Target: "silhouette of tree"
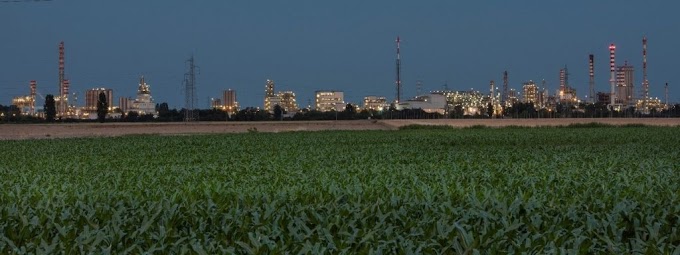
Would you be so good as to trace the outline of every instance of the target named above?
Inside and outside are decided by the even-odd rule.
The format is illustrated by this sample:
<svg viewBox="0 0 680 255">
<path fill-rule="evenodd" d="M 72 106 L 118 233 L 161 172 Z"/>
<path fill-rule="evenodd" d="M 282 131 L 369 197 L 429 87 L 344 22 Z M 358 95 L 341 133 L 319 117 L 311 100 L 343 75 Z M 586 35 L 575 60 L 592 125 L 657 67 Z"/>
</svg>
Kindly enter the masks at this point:
<svg viewBox="0 0 680 255">
<path fill-rule="evenodd" d="M 274 119 L 277 120 L 282 120 L 283 116 L 283 110 L 281 106 L 277 104 L 277 105 L 274 106 Z"/>
<path fill-rule="evenodd" d="M 48 94 L 45 98 L 44 111 L 45 111 L 46 119 L 49 122 L 53 122 L 55 118 L 56 114 L 56 106 L 55 102 L 54 97 L 52 94 Z"/>
<path fill-rule="evenodd" d="M 97 110 L 98 120 L 103 123 L 105 121 L 107 113 L 108 113 L 108 105 L 109 105 L 107 101 L 106 95 L 104 92 L 100 92 L 99 95 L 97 103 Z"/>
</svg>

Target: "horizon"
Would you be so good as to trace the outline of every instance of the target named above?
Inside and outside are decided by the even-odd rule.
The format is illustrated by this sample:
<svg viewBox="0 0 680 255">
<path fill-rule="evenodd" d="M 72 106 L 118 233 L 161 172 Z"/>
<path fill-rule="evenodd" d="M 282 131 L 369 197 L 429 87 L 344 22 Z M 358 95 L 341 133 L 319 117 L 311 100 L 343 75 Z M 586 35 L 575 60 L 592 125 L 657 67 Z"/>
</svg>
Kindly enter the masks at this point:
<svg viewBox="0 0 680 255">
<path fill-rule="evenodd" d="M 99 87 L 113 88 L 114 105 L 119 97 L 135 97 L 139 76 L 144 75 L 156 103 L 167 102 L 171 108 L 182 109 L 184 100 L 182 82 L 186 69 L 185 61 L 193 54 L 200 69 L 197 79 L 198 108 L 208 108 L 208 98 L 221 98 L 222 90 L 235 89 L 240 106 L 262 107 L 265 81 L 271 78 L 276 84 L 276 91 L 293 90 L 302 109 L 316 90 L 337 90 L 345 92 L 345 101 L 360 104 L 365 95 L 385 96 L 390 102 L 396 97 L 395 80 L 396 36 L 401 37 L 402 98 L 415 97 L 416 81 L 423 81 L 423 91 L 440 90 L 445 83 L 452 90 L 476 90 L 486 93 L 491 80 L 502 87 L 502 72 L 508 70 L 510 87 L 520 91 L 522 82 L 532 80 L 538 83 L 545 78 L 551 95 L 557 90 L 560 67 L 568 66 L 571 84 L 583 101 L 588 89 L 588 54 L 595 54 L 595 91 L 609 91 L 608 46 L 613 42 L 617 47 L 617 67 L 625 62 L 635 67 L 635 95 L 639 96 L 642 82 L 642 36 L 648 37 L 648 70 L 650 85 L 650 96 L 664 100 L 664 83 L 669 82 L 669 102 L 680 102 L 680 89 L 673 87 L 674 62 L 678 55 L 679 36 L 672 32 L 680 23 L 671 13 L 680 4 L 597 2 L 578 2 L 567 5 L 528 1 L 520 3 L 452 3 L 441 1 L 425 4 L 404 1 L 323 3 L 304 1 L 294 3 L 260 2 L 193 4 L 176 1 L 166 1 L 162 3 L 63 1 L 0 3 L 0 15 L 7 39 L 0 42 L 5 58 L 0 63 L 0 104 L 9 105 L 13 96 L 28 95 L 29 80 L 36 80 L 40 94 L 55 94 L 57 90 L 58 43 L 65 42 L 66 78 L 72 82 L 70 92 L 78 92 L 78 106 L 84 105 L 84 94 L 87 89 Z M 37 98 L 36 108 L 42 108 L 42 99 Z"/>
</svg>

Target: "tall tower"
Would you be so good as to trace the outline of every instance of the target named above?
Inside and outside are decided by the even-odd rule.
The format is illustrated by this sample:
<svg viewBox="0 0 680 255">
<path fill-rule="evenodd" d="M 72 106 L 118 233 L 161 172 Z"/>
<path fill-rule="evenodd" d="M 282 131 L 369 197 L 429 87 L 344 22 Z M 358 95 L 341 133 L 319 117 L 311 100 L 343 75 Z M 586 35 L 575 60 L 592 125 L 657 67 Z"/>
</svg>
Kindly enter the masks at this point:
<svg viewBox="0 0 680 255">
<path fill-rule="evenodd" d="M 65 50 L 64 43 L 62 40 L 59 45 L 59 70 L 58 74 L 59 76 L 58 84 L 59 88 L 59 92 L 57 96 L 58 100 L 57 111 L 57 116 L 62 116 L 65 114 L 67 106 L 68 89 L 68 85 L 65 81 Z"/>
<path fill-rule="evenodd" d="M 643 79 L 642 90 L 642 96 L 641 94 L 643 106 L 645 109 L 648 107 L 649 93 L 649 82 L 647 78 L 647 40 L 646 36 L 643 36 L 642 42 L 643 46 L 643 52 L 642 50 L 643 56 L 643 76 L 642 81 Z"/>
<path fill-rule="evenodd" d="M 492 104 L 493 106 L 494 104 L 494 98 L 495 86 L 495 82 L 496 81 L 492 80 L 490 82 L 490 96 L 489 94 L 490 101 Z"/>
<path fill-rule="evenodd" d="M 35 80 L 31 80 L 30 83 L 30 96 L 31 100 L 30 109 L 30 115 L 35 115 L 35 101 L 37 89 L 37 83 Z"/>
<path fill-rule="evenodd" d="M 396 94 L 397 92 L 396 99 L 396 103 L 400 103 L 401 91 L 401 73 L 400 52 L 400 38 L 401 37 L 397 36 L 396 41 Z"/>
<path fill-rule="evenodd" d="M 594 55 L 590 53 L 589 58 L 589 93 L 588 98 L 589 96 L 590 103 L 595 103 L 594 95 L 595 95 L 594 89 L 595 85 L 594 72 Z"/>
<path fill-rule="evenodd" d="M 609 48 L 610 54 L 610 88 L 611 86 L 610 95 L 610 105 L 615 105 L 616 101 L 616 93 L 615 89 L 616 85 L 616 74 L 615 53 L 616 47 L 614 44 L 610 44 Z"/>
<path fill-rule="evenodd" d="M 275 92 L 274 94 L 275 88 L 275 84 L 273 80 L 266 79 L 266 83 L 265 88 L 264 108 L 265 111 L 273 111 L 274 106 L 271 103 L 272 98 L 275 97 Z"/>
<path fill-rule="evenodd" d="M 194 110 L 194 106 L 196 103 L 196 97 L 195 93 L 196 85 L 195 69 L 196 67 L 194 63 L 194 59 L 193 54 L 188 61 L 189 65 L 189 71 L 185 75 L 184 86 L 185 84 L 185 108 L 184 121 L 188 122 L 196 120 L 198 116 L 197 117 Z"/>
<path fill-rule="evenodd" d="M 508 72 L 506 71 L 504 71 L 503 82 L 503 92 L 501 102 L 501 103 L 505 107 L 507 102 L 509 93 L 508 82 Z"/>
<path fill-rule="evenodd" d="M 561 70 L 560 68 L 559 79 L 559 92 L 560 96 L 565 92 L 566 86 L 566 71 L 563 67 Z"/>
</svg>

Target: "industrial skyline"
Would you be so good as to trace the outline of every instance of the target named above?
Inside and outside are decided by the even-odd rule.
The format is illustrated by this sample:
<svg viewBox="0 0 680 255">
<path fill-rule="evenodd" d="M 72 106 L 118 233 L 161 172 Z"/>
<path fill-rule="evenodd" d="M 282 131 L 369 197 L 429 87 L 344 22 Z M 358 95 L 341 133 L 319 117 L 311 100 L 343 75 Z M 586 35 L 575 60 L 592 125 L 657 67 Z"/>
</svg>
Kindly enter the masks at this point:
<svg viewBox="0 0 680 255">
<path fill-rule="evenodd" d="M 521 84 L 522 93 L 517 93 L 517 89 L 509 87 L 508 71 L 503 71 L 503 87 L 500 94 L 495 94 L 494 82 L 492 79 L 490 93 L 485 96 L 477 89 L 453 91 L 445 86 L 443 90 L 431 91 L 431 95 L 421 95 L 421 81 L 417 83 L 418 94 L 402 101 L 400 37 L 396 36 L 396 65 L 395 96 L 393 100 L 385 100 L 380 110 L 388 106 L 384 103 L 390 102 L 398 109 L 419 108 L 429 112 L 446 112 L 447 107 L 433 105 L 433 98 L 441 97 L 450 105 L 456 106 L 457 98 L 464 97 L 463 101 L 470 101 L 460 104 L 467 108 L 466 113 L 480 114 L 479 110 L 489 103 L 498 108 L 494 112 L 500 113 L 502 108 L 517 102 L 532 103 L 538 108 L 553 109 L 560 103 L 572 104 L 602 102 L 607 103 L 611 109 L 623 110 L 629 107 L 634 107 L 640 112 L 649 113 L 650 109 L 660 110 L 666 108 L 668 103 L 668 83 L 665 84 L 663 98 L 649 96 L 649 83 L 647 79 L 647 36 L 642 37 L 643 79 L 638 97 L 635 93 L 634 74 L 636 69 L 625 60 L 623 65 L 616 65 L 616 47 L 613 43 L 609 45 L 610 67 L 610 93 L 599 91 L 597 99 L 593 96 L 595 92 L 594 75 L 594 54 L 588 54 L 588 63 L 589 85 L 588 94 L 583 97 L 579 97 L 576 89 L 569 84 L 569 72 L 566 65 L 559 71 L 559 87 L 553 95 L 543 79 L 540 88 L 531 79 Z M 77 104 L 77 92 L 69 95 L 70 82 L 65 77 L 65 46 L 63 40 L 59 45 L 58 72 L 58 93 L 55 97 L 57 105 L 57 117 L 86 118 L 87 112 L 91 112 L 93 107 L 92 98 L 96 98 L 98 91 L 107 91 L 112 111 L 117 108 L 125 113 L 129 99 L 121 100 L 120 106 L 115 106 L 111 96 L 113 89 L 97 88 L 86 90 L 86 103 L 84 108 Z M 358 106 L 360 102 L 345 101 L 343 90 L 315 90 L 315 106 L 298 106 L 294 91 L 284 91 L 274 94 L 274 80 L 266 79 L 264 102 L 262 109 L 273 113 L 275 104 L 280 106 L 291 115 L 303 108 L 343 111 L 345 103 L 354 104 Z M 185 75 L 185 104 L 184 121 L 198 120 L 193 109 L 201 109 L 196 106 L 196 84 L 194 56 L 187 60 L 189 70 Z M 15 96 L 12 100 L 12 104 L 18 106 L 24 114 L 36 114 L 37 93 L 36 80 L 31 80 L 29 85 L 30 95 Z M 209 98 L 209 107 L 222 109 L 231 113 L 238 110 L 234 93 L 231 101 L 223 96 L 224 105 L 219 99 Z M 149 98 L 144 101 L 147 106 L 142 112 L 150 113 L 149 107 L 152 107 L 149 90 L 142 75 L 139 86 Z M 364 105 L 369 108 L 374 108 L 368 103 L 374 95 L 366 95 L 363 99 Z M 328 97 L 327 105 L 322 107 L 319 101 L 320 97 Z M 233 93 L 233 89 L 227 89 Z"/>
<path fill-rule="evenodd" d="M 365 95 L 384 96 L 393 102 L 395 94 L 394 37 L 400 36 L 400 78 L 402 100 L 416 96 L 417 80 L 424 91 L 442 90 L 445 84 L 450 90 L 486 90 L 490 80 L 500 81 L 508 70 L 508 87 L 521 91 L 524 81 L 545 81 L 552 94 L 558 87 L 557 70 L 569 66 L 569 81 L 581 98 L 590 94 L 590 77 L 586 60 L 591 53 L 598 59 L 606 59 L 607 45 L 614 42 L 617 47 L 617 66 L 627 61 L 634 66 L 642 66 L 643 75 L 636 75 L 634 96 L 641 96 L 644 78 L 649 77 L 649 96 L 663 98 L 668 81 L 670 102 L 680 101 L 678 88 L 673 83 L 680 39 L 670 29 L 680 24 L 668 10 L 679 4 L 639 3 L 622 4 L 579 2 L 559 6 L 565 11 L 553 12 L 555 5 L 547 3 L 515 4 L 495 2 L 489 4 L 436 2 L 429 4 L 390 2 L 390 12 L 383 9 L 385 3 L 348 2 L 344 3 L 238 3 L 235 11 L 226 4 L 195 4 L 179 3 L 163 5 L 140 3 L 134 9 L 124 4 L 52 1 L 36 3 L 5 4 L 0 11 L 7 37 L 0 45 L 8 54 L 0 63 L 0 104 L 8 104 L 13 96 L 27 95 L 29 81 L 36 80 L 38 93 L 59 95 L 56 78 L 54 47 L 59 41 L 67 42 L 65 79 L 69 81 L 70 92 L 82 93 L 92 87 L 107 87 L 128 95 L 135 94 L 130 88 L 142 74 L 153 80 L 156 102 L 167 102 L 174 108 L 184 108 L 182 80 L 187 68 L 183 62 L 193 54 L 202 68 L 197 76 L 198 106 L 205 107 L 205 97 L 220 95 L 224 89 L 238 90 L 240 106 L 260 106 L 264 95 L 262 84 L 265 79 L 275 80 L 281 91 L 295 91 L 299 102 L 311 101 L 316 90 L 343 90 L 348 102 L 360 103 Z M 594 92 L 609 91 L 609 77 L 605 73 L 606 61 L 595 61 Z M 643 35 L 649 37 L 649 71 L 640 52 L 640 39 Z M 634 21 L 617 13 L 641 11 Z M 175 35 L 175 26 L 189 32 L 182 40 Z M 298 18 L 285 15 L 280 9 L 295 10 Z M 144 17 L 133 22 L 123 19 L 130 16 Z M 516 18 L 530 12 L 532 20 Z M 216 35 L 210 31 L 225 31 Z M 597 13 L 608 14 L 600 18 Z"/>
</svg>

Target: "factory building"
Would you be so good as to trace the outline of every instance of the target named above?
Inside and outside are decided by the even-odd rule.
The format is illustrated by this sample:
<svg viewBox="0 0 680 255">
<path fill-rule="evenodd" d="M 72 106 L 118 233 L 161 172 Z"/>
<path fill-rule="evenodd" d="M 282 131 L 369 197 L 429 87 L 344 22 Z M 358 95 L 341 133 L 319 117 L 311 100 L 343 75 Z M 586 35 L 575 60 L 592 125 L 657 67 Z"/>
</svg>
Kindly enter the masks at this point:
<svg viewBox="0 0 680 255">
<path fill-rule="evenodd" d="M 539 103 L 539 91 L 537 86 L 534 82 L 530 80 L 530 81 L 523 83 L 523 97 L 522 102 L 525 103 L 533 103 L 536 107 Z"/>
<path fill-rule="evenodd" d="M 151 95 L 150 87 L 145 81 L 144 76 L 142 76 L 139 83 L 138 88 L 137 95 L 136 99 L 132 102 L 131 109 L 129 110 L 137 112 L 140 116 L 142 115 L 151 114 L 155 115 L 157 114 L 156 110 L 156 106 Z"/>
<path fill-rule="evenodd" d="M 315 109 L 318 111 L 325 112 L 334 110 L 337 111 L 343 111 L 345 107 L 344 97 L 344 93 L 341 91 L 315 91 Z"/>
<path fill-rule="evenodd" d="M 618 66 L 616 69 L 616 104 L 620 104 L 626 106 L 635 105 L 634 96 L 634 67 L 626 62 L 625 61 L 623 66 Z"/>
<path fill-rule="evenodd" d="M 85 105 L 84 112 L 91 113 L 96 113 L 98 100 L 99 100 L 99 94 L 104 92 L 109 107 L 109 111 L 113 110 L 112 104 L 113 106 L 113 93 L 112 89 L 102 88 L 93 88 L 86 91 L 85 96 Z"/>
<path fill-rule="evenodd" d="M 387 104 L 387 100 L 386 97 L 378 96 L 365 96 L 363 102 L 363 108 L 367 110 L 377 111 L 381 111 L 386 110 L 390 106 Z"/>
<path fill-rule="evenodd" d="M 282 108 L 284 111 L 290 114 L 297 112 L 299 110 L 297 102 L 295 93 L 291 91 L 281 91 L 276 94 L 276 97 L 280 98 L 279 99 L 279 103 L 278 103 Z"/>
<path fill-rule="evenodd" d="M 223 108 L 227 113 L 232 114 L 236 113 L 237 112 L 239 108 L 236 96 L 236 91 L 231 89 L 230 89 L 223 91 L 222 104 L 223 102 Z"/>
</svg>

